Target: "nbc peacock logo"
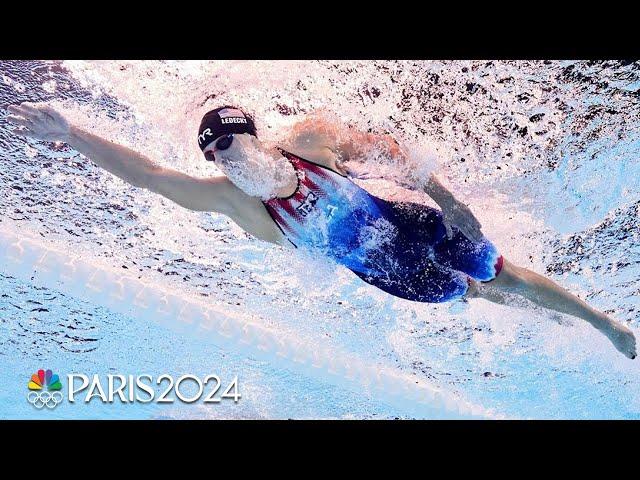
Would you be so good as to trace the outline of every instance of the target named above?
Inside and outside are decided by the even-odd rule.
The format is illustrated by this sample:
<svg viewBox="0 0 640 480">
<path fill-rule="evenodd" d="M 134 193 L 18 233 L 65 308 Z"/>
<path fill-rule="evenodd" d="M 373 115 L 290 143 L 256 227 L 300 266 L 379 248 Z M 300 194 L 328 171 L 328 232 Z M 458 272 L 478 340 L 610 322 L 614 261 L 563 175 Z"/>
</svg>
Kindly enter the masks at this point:
<svg viewBox="0 0 640 480">
<path fill-rule="evenodd" d="M 58 375 L 49 370 L 40 369 L 37 373 L 32 375 L 28 384 L 29 393 L 27 395 L 27 399 L 35 408 L 40 409 L 46 407 L 53 410 L 56 406 L 63 401 L 62 386 Z"/>
</svg>

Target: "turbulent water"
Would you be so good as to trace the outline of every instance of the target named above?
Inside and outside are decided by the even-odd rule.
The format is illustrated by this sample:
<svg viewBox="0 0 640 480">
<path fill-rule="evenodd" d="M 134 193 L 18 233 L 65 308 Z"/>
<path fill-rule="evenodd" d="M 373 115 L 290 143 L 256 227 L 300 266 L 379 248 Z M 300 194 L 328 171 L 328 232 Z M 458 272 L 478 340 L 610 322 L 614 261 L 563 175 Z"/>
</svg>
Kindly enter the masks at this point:
<svg viewBox="0 0 640 480">
<path fill-rule="evenodd" d="M 490 61 L 404 62 L 0 62 L 0 108 L 24 101 L 50 101 L 77 124 L 148 155 L 157 162 L 200 177 L 220 173 L 202 158 L 196 139 L 201 114 L 224 103 L 241 106 L 254 114 L 261 138 L 278 142 L 295 122 L 319 110 L 363 130 L 393 133 L 413 154 L 414 170 L 423 173 L 435 168 L 457 197 L 468 203 L 483 225 L 483 231 L 510 261 L 548 276 L 596 307 L 639 331 L 640 255 L 639 238 L 640 184 L 640 62 L 500 62 Z M 384 362 L 427 379 L 485 407 L 512 417 L 557 418 L 640 418 L 640 362 L 627 360 L 593 329 L 576 319 L 554 316 L 545 311 L 499 306 L 481 300 L 444 305 L 420 304 L 394 298 L 361 282 L 346 269 L 299 252 L 293 254 L 250 237 L 223 215 L 190 212 L 145 190 L 132 188 L 64 145 L 18 139 L 0 114 L 0 204 L 3 222 L 103 258 L 146 279 L 168 284 L 236 311 L 259 315 L 269 325 L 317 342 L 350 349 L 371 362 Z M 190 343 L 173 342 L 169 332 L 159 332 L 75 300 L 0 276 L 1 366 L 20 382 L 38 357 L 68 365 L 139 365 L 201 371 L 206 360 L 247 371 L 248 388 L 258 392 L 243 410 L 187 410 L 165 414 L 170 416 L 283 417 L 393 417 L 402 415 L 359 396 L 292 377 L 206 346 L 206 340 Z M 360 184 L 383 197 L 432 203 L 424 195 L 396 187 L 391 180 L 362 180 Z M 377 158 L 367 158 L 368 169 L 401 181 L 405 173 Z M 288 397 L 275 393 L 284 388 L 294 392 Z M 2 415 L 17 416 L 19 407 Z"/>
</svg>

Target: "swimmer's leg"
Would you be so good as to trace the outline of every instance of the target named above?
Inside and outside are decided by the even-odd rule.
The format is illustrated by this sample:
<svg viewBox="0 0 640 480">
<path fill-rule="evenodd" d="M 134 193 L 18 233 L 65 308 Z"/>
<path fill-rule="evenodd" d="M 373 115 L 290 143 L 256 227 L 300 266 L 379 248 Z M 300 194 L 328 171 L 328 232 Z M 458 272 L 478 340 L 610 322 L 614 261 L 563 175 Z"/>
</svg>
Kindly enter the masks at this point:
<svg viewBox="0 0 640 480">
<path fill-rule="evenodd" d="M 469 298 L 483 298 L 495 303 L 512 305 L 514 300 L 509 298 L 509 294 L 515 294 L 523 297 L 542 307 L 583 319 L 607 336 L 617 349 L 626 356 L 634 359 L 636 355 L 636 340 L 631 330 L 617 322 L 603 313 L 591 307 L 582 300 L 551 280 L 530 270 L 515 265 L 503 258 L 502 269 L 495 279 L 487 283 L 482 283 L 470 280 L 470 287 L 465 296 Z"/>
</svg>

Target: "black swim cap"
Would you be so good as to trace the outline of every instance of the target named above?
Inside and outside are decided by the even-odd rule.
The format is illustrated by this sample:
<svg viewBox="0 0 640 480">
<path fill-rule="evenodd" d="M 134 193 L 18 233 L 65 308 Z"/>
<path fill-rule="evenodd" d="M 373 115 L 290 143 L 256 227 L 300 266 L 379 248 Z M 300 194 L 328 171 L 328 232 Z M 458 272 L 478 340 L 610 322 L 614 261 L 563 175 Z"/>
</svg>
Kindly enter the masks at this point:
<svg viewBox="0 0 640 480">
<path fill-rule="evenodd" d="M 257 137 L 257 132 L 252 118 L 236 107 L 228 106 L 224 106 L 207 112 L 203 117 L 199 128 L 198 137 L 198 142 L 200 147 L 203 151 L 211 142 L 224 135 L 236 133 L 237 134 L 248 133 Z"/>
</svg>

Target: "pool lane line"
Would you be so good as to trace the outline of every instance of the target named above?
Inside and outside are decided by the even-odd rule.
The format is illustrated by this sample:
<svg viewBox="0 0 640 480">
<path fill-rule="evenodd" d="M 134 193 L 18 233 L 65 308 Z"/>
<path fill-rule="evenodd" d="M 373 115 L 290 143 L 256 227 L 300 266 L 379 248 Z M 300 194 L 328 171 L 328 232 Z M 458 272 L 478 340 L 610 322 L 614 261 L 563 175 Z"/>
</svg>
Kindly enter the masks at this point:
<svg viewBox="0 0 640 480">
<path fill-rule="evenodd" d="M 201 338 L 205 335 L 215 345 L 223 349 L 229 349 L 282 367 L 377 399 L 410 417 L 425 418 L 499 418 L 502 417 L 482 407 L 474 405 L 411 374 L 385 366 L 367 364 L 356 355 L 333 347 L 311 343 L 292 334 L 267 327 L 254 316 L 224 310 L 219 306 L 168 288 L 140 280 L 131 274 L 118 271 L 100 259 L 72 253 L 68 249 L 56 248 L 49 242 L 33 237 L 20 228 L 19 233 L 9 228 L 0 226 L 0 271 L 27 282 L 50 288 L 125 315 L 159 324 L 179 334 Z"/>
</svg>

